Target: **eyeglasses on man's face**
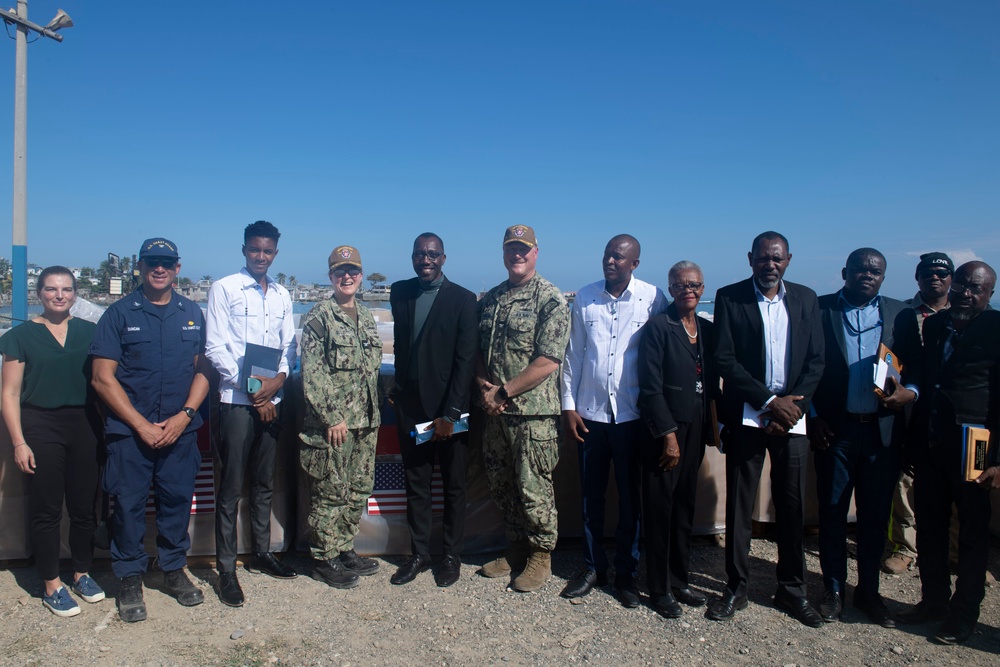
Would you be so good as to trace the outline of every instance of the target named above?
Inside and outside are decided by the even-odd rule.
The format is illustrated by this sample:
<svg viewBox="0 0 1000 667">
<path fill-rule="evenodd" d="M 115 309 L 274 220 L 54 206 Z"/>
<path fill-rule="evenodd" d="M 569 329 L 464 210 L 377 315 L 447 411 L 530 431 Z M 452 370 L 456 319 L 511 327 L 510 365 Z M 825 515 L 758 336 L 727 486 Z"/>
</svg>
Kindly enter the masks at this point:
<svg viewBox="0 0 1000 667">
<path fill-rule="evenodd" d="M 921 271 L 919 275 L 920 279 L 927 279 L 935 277 L 941 280 L 944 280 L 950 276 L 950 272 L 944 269 L 937 270 L 925 270 Z"/>
<path fill-rule="evenodd" d="M 973 296 L 982 296 L 986 291 L 983 285 L 973 284 L 953 283 L 950 289 L 951 292 L 957 295 L 962 295 L 968 291 Z"/>
<path fill-rule="evenodd" d="M 167 270 L 173 270 L 177 263 L 177 260 L 170 258 L 147 258 L 142 260 L 145 266 L 150 269 L 153 269 L 161 267 Z"/>
</svg>

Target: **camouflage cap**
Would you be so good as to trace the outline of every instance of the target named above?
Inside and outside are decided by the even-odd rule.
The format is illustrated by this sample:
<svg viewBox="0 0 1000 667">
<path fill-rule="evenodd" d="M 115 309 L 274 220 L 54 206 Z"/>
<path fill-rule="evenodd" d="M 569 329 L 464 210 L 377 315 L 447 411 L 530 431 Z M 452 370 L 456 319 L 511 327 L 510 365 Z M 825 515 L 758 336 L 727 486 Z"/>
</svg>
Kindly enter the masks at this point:
<svg viewBox="0 0 1000 667">
<path fill-rule="evenodd" d="M 534 230 L 528 226 L 519 224 L 507 228 L 504 236 L 503 245 L 516 242 L 523 243 L 530 247 L 537 247 L 537 240 Z"/>
<path fill-rule="evenodd" d="M 351 246 L 343 245 L 335 248 L 329 256 L 328 265 L 331 270 L 343 265 L 352 265 L 362 269 L 362 262 L 360 254 L 358 250 Z"/>
</svg>

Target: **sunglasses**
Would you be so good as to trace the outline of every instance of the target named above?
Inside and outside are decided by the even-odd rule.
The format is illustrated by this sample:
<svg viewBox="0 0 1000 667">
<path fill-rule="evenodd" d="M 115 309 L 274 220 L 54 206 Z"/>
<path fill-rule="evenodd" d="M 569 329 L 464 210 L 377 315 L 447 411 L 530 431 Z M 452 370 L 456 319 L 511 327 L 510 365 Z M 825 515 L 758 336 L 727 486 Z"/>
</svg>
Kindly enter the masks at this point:
<svg viewBox="0 0 1000 667">
<path fill-rule="evenodd" d="M 142 260 L 147 268 L 153 269 L 161 267 L 168 270 L 172 270 L 177 264 L 177 260 L 169 258 L 147 258 Z"/>
<path fill-rule="evenodd" d="M 941 269 L 943 270 L 926 270 L 920 272 L 920 278 L 925 279 L 933 277 L 943 280 L 951 275 L 949 271 Z"/>
<path fill-rule="evenodd" d="M 342 278 L 347 275 L 354 278 L 361 274 L 361 270 L 355 267 L 352 267 L 347 269 L 339 268 L 331 270 L 332 275 L 338 278 Z"/>
</svg>

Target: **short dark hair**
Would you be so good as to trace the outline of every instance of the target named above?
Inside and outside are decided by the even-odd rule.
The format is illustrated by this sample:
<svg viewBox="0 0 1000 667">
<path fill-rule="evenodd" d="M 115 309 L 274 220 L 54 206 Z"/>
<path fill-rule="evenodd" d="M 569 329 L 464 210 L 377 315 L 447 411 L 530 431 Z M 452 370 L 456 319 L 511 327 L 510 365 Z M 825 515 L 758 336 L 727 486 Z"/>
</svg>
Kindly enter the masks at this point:
<svg viewBox="0 0 1000 667">
<path fill-rule="evenodd" d="M 280 237 L 280 233 L 276 227 L 269 221 L 259 220 L 245 227 L 244 236 L 244 245 L 252 238 L 258 237 L 274 239 L 276 246 Z"/>
<path fill-rule="evenodd" d="M 74 292 L 76 289 L 76 279 L 71 270 L 66 267 L 59 265 L 53 265 L 42 270 L 38 277 L 36 284 L 36 294 L 40 294 L 45 285 L 45 280 L 51 276 L 60 275 L 65 275 L 70 277 Z"/>
<path fill-rule="evenodd" d="M 420 234 L 416 237 L 414 241 L 414 245 L 421 239 L 435 239 L 440 245 L 442 253 L 445 249 L 444 243 L 440 236 L 435 233 L 431 232 L 425 232 Z"/>
<path fill-rule="evenodd" d="M 869 247 L 862 247 L 851 252 L 846 261 L 845 266 L 850 267 L 852 263 L 857 264 L 870 257 L 881 259 L 883 264 L 887 266 L 887 261 L 884 255 L 876 249 Z"/>
<path fill-rule="evenodd" d="M 751 249 L 752 253 L 756 252 L 760 243 L 766 240 L 779 240 L 785 245 L 786 252 L 790 252 L 790 247 L 787 238 L 783 235 L 775 231 L 765 231 L 755 237 L 752 244 Z"/>
</svg>

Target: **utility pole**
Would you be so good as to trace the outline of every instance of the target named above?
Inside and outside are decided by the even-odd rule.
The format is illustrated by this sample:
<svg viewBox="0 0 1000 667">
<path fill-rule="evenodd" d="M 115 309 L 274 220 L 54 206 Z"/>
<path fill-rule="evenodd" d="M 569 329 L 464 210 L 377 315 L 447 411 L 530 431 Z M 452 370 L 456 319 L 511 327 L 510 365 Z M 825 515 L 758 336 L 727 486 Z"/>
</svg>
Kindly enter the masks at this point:
<svg viewBox="0 0 1000 667">
<path fill-rule="evenodd" d="M 27 34 L 31 31 L 60 42 L 64 39 L 56 31 L 74 25 L 69 16 L 61 10 L 47 26 L 40 26 L 27 20 L 27 0 L 17 0 L 17 10 L 0 10 L 0 17 L 8 25 L 16 25 L 15 90 L 14 135 L 12 249 L 12 327 L 27 320 L 27 190 L 26 186 L 27 158 Z"/>
</svg>

